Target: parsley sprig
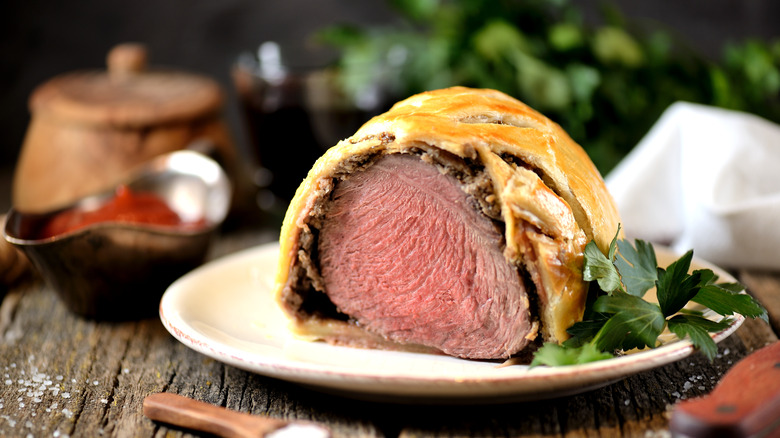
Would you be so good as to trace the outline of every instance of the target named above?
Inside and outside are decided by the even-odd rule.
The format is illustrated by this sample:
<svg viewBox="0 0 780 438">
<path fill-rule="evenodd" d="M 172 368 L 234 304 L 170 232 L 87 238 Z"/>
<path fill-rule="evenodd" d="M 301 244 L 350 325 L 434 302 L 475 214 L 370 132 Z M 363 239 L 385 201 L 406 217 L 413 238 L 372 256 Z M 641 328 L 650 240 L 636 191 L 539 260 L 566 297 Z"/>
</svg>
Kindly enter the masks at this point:
<svg viewBox="0 0 780 438">
<path fill-rule="evenodd" d="M 597 282 L 598 289 L 592 287 L 583 321 L 576 323 L 566 331 L 572 336 L 561 345 L 546 342 L 536 353 L 531 365 L 570 365 L 611 358 L 616 351 L 657 347 L 659 335 L 667 328 L 680 339 L 687 338 L 711 361 L 717 352 L 717 346 L 709 334 L 725 329 L 732 321 L 729 317 L 737 314 L 767 320 L 766 310 L 748 294 L 742 293 L 745 287 L 737 283 L 718 283 L 718 277 L 711 269 L 700 269 L 689 272 L 694 251 L 688 251 L 665 269 L 658 266 L 654 248 L 650 243 L 637 239 L 633 245 L 625 239 L 618 239 L 619 229 L 605 256 L 592 240 L 585 248 L 583 277 L 586 281 Z M 719 322 L 704 317 L 702 312 L 684 308 L 691 301 L 703 305 L 723 317 Z M 654 286 L 656 290 L 657 303 L 644 300 L 644 296 Z"/>
</svg>

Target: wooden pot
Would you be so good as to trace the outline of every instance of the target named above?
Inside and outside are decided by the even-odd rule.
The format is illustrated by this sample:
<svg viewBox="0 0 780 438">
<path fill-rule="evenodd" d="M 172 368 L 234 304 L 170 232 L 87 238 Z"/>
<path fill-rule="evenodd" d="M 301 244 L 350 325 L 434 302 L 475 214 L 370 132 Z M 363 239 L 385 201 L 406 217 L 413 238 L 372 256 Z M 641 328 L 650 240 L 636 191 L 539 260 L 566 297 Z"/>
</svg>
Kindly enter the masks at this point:
<svg viewBox="0 0 780 438">
<path fill-rule="evenodd" d="M 123 44 L 112 49 L 107 56 L 108 71 L 81 71 L 60 75 L 41 85 L 32 94 L 29 101 L 31 119 L 14 175 L 12 201 L 16 210 L 24 212 L 43 212 L 71 203 L 78 199 L 116 185 L 135 167 L 160 154 L 190 147 L 193 143 L 208 144 L 230 175 L 238 160 L 228 129 L 221 116 L 223 101 L 222 91 L 217 83 L 209 78 L 178 71 L 146 69 L 146 49 L 138 44 Z"/>
</svg>

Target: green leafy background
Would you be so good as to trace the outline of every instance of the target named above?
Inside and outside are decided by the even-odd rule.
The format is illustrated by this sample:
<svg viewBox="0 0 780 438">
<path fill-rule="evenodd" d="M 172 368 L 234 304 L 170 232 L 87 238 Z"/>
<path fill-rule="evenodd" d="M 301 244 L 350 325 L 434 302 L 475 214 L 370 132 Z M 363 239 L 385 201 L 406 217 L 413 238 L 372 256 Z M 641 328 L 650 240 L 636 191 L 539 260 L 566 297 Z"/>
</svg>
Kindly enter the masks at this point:
<svg viewBox="0 0 780 438">
<path fill-rule="evenodd" d="M 340 65 L 348 92 L 357 93 L 379 77 L 398 99 L 422 91 L 454 85 L 494 88 L 515 96 L 561 124 L 588 152 L 602 173 L 606 174 L 642 137 L 671 103 L 682 100 L 750 112 L 780 122 L 780 40 L 770 42 L 751 40 L 725 46 L 721 59 L 712 61 L 694 52 L 664 29 L 641 30 L 627 22 L 616 9 L 604 8 L 602 25 L 588 26 L 576 3 L 563 0 L 490 1 L 472 0 L 389 0 L 403 19 L 402 24 L 386 28 L 330 27 L 318 33 L 319 40 L 341 49 Z"/>
</svg>

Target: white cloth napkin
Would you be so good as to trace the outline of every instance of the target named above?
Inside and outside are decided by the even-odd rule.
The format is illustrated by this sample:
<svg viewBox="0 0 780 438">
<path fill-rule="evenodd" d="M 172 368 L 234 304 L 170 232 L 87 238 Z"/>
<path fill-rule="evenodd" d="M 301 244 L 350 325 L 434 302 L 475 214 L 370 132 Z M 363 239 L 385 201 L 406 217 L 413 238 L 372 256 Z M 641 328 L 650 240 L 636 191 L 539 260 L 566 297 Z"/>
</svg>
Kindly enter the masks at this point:
<svg viewBox="0 0 780 438">
<path fill-rule="evenodd" d="M 667 109 L 655 125 L 636 147 L 605 179 L 617 203 L 627 237 L 666 244 L 679 251 L 693 249 L 696 256 L 725 267 L 780 269 L 780 126 L 753 115 L 688 103 L 675 103 Z"/>
</svg>

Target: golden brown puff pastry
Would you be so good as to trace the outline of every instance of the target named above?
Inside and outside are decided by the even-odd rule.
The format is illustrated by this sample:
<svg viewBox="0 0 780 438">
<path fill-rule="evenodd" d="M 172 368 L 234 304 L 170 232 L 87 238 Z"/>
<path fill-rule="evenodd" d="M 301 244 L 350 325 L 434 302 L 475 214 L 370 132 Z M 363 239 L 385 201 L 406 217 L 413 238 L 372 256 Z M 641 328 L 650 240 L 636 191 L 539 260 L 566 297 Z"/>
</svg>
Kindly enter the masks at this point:
<svg viewBox="0 0 780 438">
<path fill-rule="evenodd" d="M 495 359 L 515 356 L 535 341 L 565 341 L 566 329 L 583 316 L 587 285 L 581 277 L 585 243 L 593 239 L 605 254 L 620 222 L 616 208 L 601 176 L 585 152 L 557 124 L 515 99 L 497 91 L 456 87 L 418 94 L 395 104 L 388 112 L 370 120 L 351 137 L 331 148 L 315 163 L 290 204 L 282 227 L 275 297 L 291 319 L 293 331 L 299 336 L 347 345 L 440 352 L 466 358 Z"/>
</svg>

